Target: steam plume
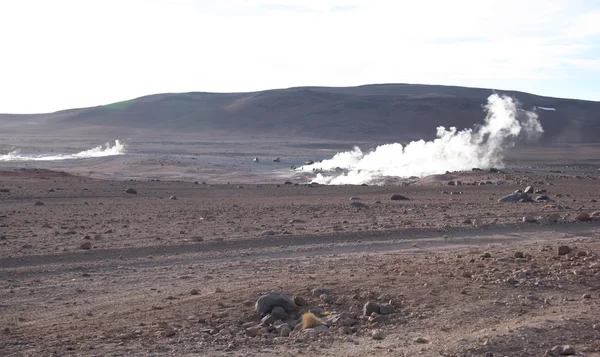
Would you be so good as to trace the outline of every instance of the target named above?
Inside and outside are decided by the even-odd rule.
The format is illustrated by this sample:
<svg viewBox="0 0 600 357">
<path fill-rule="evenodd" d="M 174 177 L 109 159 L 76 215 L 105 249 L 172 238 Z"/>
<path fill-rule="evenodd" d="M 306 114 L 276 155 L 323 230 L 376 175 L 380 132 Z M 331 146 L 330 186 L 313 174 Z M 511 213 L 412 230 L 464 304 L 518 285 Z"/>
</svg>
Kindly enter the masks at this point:
<svg viewBox="0 0 600 357">
<path fill-rule="evenodd" d="M 94 148 L 74 154 L 21 154 L 19 150 L 13 151 L 5 155 L 0 155 L 0 161 L 45 161 L 64 160 L 73 159 L 92 158 L 110 156 L 121 155 L 125 154 L 125 145 L 118 140 L 115 140 L 115 144 L 111 147 L 110 143 L 106 143 L 105 146 L 100 145 Z"/>
<path fill-rule="evenodd" d="M 485 109 L 487 113 L 483 125 L 459 131 L 454 127 L 447 129 L 443 126 L 437 127 L 437 138 L 431 141 L 413 141 L 404 147 L 397 143 L 381 145 L 371 152 L 365 153 L 357 146 L 351 151 L 338 153 L 332 158 L 311 166 L 302 166 L 299 170 L 309 172 L 315 171 L 319 172 L 312 181 L 324 184 L 344 184 L 381 183 L 384 177 L 398 177 L 423 176 L 443 173 L 447 171 L 469 170 L 474 167 L 482 168 L 503 167 L 503 151 L 507 148 L 514 146 L 518 137 L 522 137 L 528 140 L 537 140 L 542 135 L 543 130 L 536 113 L 520 109 L 517 102 L 509 97 L 494 94 L 489 96 Z"/>
</svg>

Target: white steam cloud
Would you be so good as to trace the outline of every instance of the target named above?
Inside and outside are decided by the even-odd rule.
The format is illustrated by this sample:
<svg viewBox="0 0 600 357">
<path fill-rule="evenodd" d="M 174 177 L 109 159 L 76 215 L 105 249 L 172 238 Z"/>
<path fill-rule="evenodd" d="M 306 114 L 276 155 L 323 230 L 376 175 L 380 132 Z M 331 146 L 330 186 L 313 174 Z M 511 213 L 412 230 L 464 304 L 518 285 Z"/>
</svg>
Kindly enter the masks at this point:
<svg viewBox="0 0 600 357">
<path fill-rule="evenodd" d="M 110 156 L 121 155 L 125 155 L 125 145 L 118 140 L 117 139 L 112 147 L 108 142 L 103 146 L 101 145 L 94 148 L 73 154 L 21 154 L 19 150 L 14 151 L 4 155 L 0 155 L 0 161 L 46 161 L 65 160 L 74 159 L 93 158 Z"/>
<path fill-rule="evenodd" d="M 482 168 L 503 167 L 503 151 L 507 148 L 514 146 L 517 138 L 522 137 L 528 140 L 538 140 L 543 130 L 536 113 L 520 109 L 517 102 L 509 97 L 493 94 L 488 99 L 485 109 L 487 113 L 483 125 L 459 131 L 453 126 L 448 131 L 444 126 L 437 127 L 437 138 L 431 141 L 418 140 L 404 146 L 398 143 L 382 145 L 371 152 L 365 153 L 357 146 L 351 151 L 338 153 L 332 158 L 310 166 L 302 166 L 299 170 L 307 172 L 318 172 L 313 182 L 336 185 L 369 183 L 376 184 L 383 182 L 385 177 L 398 177 L 423 176 L 443 173 L 447 171 L 469 170 L 474 167 Z"/>
</svg>

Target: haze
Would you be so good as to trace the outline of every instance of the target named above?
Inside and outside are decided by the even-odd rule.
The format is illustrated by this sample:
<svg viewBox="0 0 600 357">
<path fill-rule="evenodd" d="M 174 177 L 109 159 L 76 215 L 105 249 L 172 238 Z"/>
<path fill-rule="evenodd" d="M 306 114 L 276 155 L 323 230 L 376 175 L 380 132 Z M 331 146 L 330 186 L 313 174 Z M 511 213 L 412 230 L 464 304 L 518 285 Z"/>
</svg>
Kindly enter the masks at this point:
<svg viewBox="0 0 600 357">
<path fill-rule="evenodd" d="M 342 86 L 376 83 L 411 83 L 442 84 L 518 90 L 547 96 L 600 100 L 600 63 L 599 36 L 600 6 L 597 2 L 575 1 L 423 1 L 419 2 L 322 0 L 316 1 L 211 1 L 189 0 L 74 1 L 11 0 L 0 2 L 0 32 L 2 36 L 2 56 L 0 60 L 0 113 L 37 113 L 77 107 L 101 105 L 155 93 L 196 91 L 235 92 L 309 85 Z"/>
</svg>

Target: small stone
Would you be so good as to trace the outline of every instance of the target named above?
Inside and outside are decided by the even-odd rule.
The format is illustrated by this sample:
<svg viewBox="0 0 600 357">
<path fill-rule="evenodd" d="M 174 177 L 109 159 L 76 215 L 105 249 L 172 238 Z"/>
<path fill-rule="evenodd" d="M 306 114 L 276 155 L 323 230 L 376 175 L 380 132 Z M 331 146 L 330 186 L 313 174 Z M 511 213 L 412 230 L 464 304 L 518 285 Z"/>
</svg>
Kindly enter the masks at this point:
<svg viewBox="0 0 600 357">
<path fill-rule="evenodd" d="M 312 290 L 312 295 L 315 297 L 320 297 L 322 295 L 327 293 L 327 290 L 324 288 L 316 288 Z"/>
<path fill-rule="evenodd" d="M 591 294 L 587 293 L 583 295 L 583 298 L 586 299 L 591 299 L 592 295 L 591 297 Z"/>
<path fill-rule="evenodd" d="M 382 331 L 378 330 L 374 330 L 371 335 L 372 339 L 377 340 L 382 340 L 386 337 L 385 336 Z"/>
<path fill-rule="evenodd" d="M 284 324 L 279 330 L 279 333 L 281 337 L 289 337 L 290 334 L 292 330 L 288 324 Z"/>
<path fill-rule="evenodd" d="M 85 242 L 80 245 L 80 249 L 84 250 L 88 250 L 92 248 L 92 246 L 91 242 Z"/>
<path fill-rule="evenodd" d="M 525 258 L 524 257 L 524 253 L 519 251 L 518 251 L 514 253 L 514 258 L 521 259 Z"/>
<path fill-rule="evenodd" d="M 381 304 L 379 307 L 379 313 L 382 315 L 386 315 L 390 314 L 394 312 L 394 307 L 390 304 Z"/>
<path fill-rule="evenodd" d="M 36 206 L 43 206 L 44 204 L 43 202 L 39 201 L 38 201 L 33 204 Z"/>
<path fill-rule="evenodd" d="M 550 214 L 546 217 L 549 221 L 553 223 L 557 222 L 560 218 L 560 215 L 557 213 L 553 213 L 551 214 Z"/>
<path fill-rule="evenodd" d="M 128 188 L 125 192 L 125 193 L 130 194 L 137 194 L 137 191 L 136 190 L 132 188 Z"/>
<path fill-rule="evenodd" d="M 170 196 L 169 199 L 172 200 L 177 200 L 177 197 L 173 195 L 174 196 Z"/>
<path fill-rule="evenodd" d="M 298 306 L 307 306 L 308 304 L 308 302 L 301 296 L 295 296 L 294 299 L 294 303 Z"/>
<path fill-rule="evenodd" d="M 271 236 L 276 235 L 276 232 L 271 230 L 268 230 L 261 232 L 260 236 Z"/>
<path fill-rule="evenodd" d="M 413 341 L 416 343 L 422 344 L 425 344 L 429 342 L 427 339 L 420 337 L 417 338 Z"/>
<path fill-rule="evenodd" d="M 169 329 L 171 328 L 167 329 L 163 333 L 165 337 L 172 337 L 176 335 L 176 331 L 173 329 Z"/>
<path fill-rule="evenodd" d="M 398 194 L 393 194 L 390 199 L 394 201 L 399 200 L 410 200 L 410 198 L 406 196 Z"/>
<path fill-rule="evenodd" d="M 377 303 L 372 301 L 368 301 L 370 302 L 365 303 L 363 307 L 363 315 L 366 316 L 370 316 L 374 313 L 379 314 L 380 310 L 380 305 Z"/>
<path fill-rule="evenodd" d="M 557 247 L 557 255 L 565 255 L 571 253 L 572 249 L 569 246 L 563 245 Z"/>
<path fill-rule="evenodd" d="M 190 291 L 190 295 L 199 295 L 199 290 L 197 289 L 193 289 Z"/>
<path fill-rule="evenodd" d="M 361 202 L 356 202 L 356 201 L 351 203 L 351 207 L 361 209 L 365 208 L 365 209 L 369 207 L 365 204 Z"/>
<path fill-rule="evenodd" d="M 533 215 L 527 215 L 522 218 L 523 223 L 524 222 L 529 223 L 533 223 L 537 222 L 537 221 Z"/>
<path fill-rule="evenodd" d="M 529 194 L 533 194 L 534 192 L 535 191 L 533 186 L 527 186 L 523 192 Z"/>
<path fill-rule="evenodd" d="M 588 213 L 582 212 L 583 213 L 579 213 L 575 218 L 575 220 L 580 221 L 589 221 L 590 219 L 590 215 Z"/>
<path fill-rule="evenodd" d="M 561 355 L 559 356 L 566 355 L 575 355 L 575 352 L 574 348 L 569 345 L 566 345 L 562 346 L 554 346 L 551 350 L 552 354 L 555 355 Z"/>
</svg>

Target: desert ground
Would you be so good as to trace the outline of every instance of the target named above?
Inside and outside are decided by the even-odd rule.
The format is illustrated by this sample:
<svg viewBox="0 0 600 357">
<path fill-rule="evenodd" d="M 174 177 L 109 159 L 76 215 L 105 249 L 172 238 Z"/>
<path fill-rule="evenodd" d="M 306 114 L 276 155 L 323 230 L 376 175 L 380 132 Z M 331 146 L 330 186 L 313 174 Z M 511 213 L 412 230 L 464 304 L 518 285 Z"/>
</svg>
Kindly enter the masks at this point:
<svg viewBox="0 0 600 357">
<path fill-rule="evenodd" d="M 310 177 L 290 173 L 289 166 L 309 158 L 328 157 L 339 147 L 284 145 L 275 149 L 269 144 L 227 152 L 222 145 L 204 145 L 204 151 L 185 151 L 181 142 L 173 152 L 148 149 L 119 157 L 49 162 L 1 163 L 0 172 L 0 355 L 7 356 L 512 356 L 576 355 L 600 357 L 600 220 L 600 171 L 598 147 L 525 148 L 507 152 L 506 167 L 497 172 L 483 171 L 453 172 L 414 180 L 409 183 L 380 186 L 337 186 L 309 185 Z M 499 198 L 533 185 L 532 202 L 498 203 Z M 265 311 L 257 311 L 256 301 L 274 290 L 286 295 Z M 319 318 L 304 329 L 300 320 L 306 311 Z M 261 156 L 261 163 L 251 163 L 252 156 Z M 395 193 L 407 199 L 390 200 Z M 273 157 L 282 157 L 281 163 L 272 163 Z M 549 200 L 535 200 L 545 194 Z"/>
</svg>

